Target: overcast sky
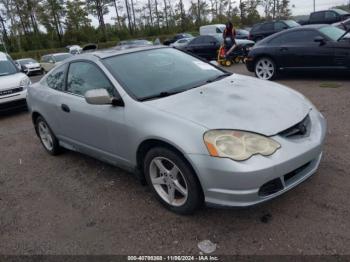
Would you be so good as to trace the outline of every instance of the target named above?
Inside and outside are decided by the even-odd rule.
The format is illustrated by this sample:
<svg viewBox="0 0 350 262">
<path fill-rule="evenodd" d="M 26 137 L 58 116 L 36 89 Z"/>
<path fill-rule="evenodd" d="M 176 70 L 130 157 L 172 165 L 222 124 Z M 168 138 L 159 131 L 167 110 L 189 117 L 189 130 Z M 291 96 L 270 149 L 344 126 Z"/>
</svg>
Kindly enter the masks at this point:
<svg viewBox="0 0 350 262">
<path fill-rule="evenodd" d="M 313 0 L 290 0 L 290 8 L 292 12 L 293 15 L 307 15 L 311 12 L 313 11 Z M 319 10 L 328 9 L 331 7 L 344 4 L 349 4 L 350 0 L 315 0 L 316 4 L 316 11 Z M 109 23 L 113 23 L 113 22 L 110 17 L 116 17 L 115 12 L 113 8 L 111 8 L 109 14 L 105 16 L 105 20 Z M 97 19 L 90 16 L 94 25 L 97 27 L 98 23 Z M 184 0 L 185 6 L 187 9 L 189 6 L 189 2 L 190 4 L 191 0 Z M 136 0 L 135 2 L 140 4 L 145 2 L 148 0 Z M 240 1 L 236 0 L 236 4 Z M 173 0 L 176 1 L 178 0 Z M 261 11 L 263 10 L 258 10 Z"/>
</svg>

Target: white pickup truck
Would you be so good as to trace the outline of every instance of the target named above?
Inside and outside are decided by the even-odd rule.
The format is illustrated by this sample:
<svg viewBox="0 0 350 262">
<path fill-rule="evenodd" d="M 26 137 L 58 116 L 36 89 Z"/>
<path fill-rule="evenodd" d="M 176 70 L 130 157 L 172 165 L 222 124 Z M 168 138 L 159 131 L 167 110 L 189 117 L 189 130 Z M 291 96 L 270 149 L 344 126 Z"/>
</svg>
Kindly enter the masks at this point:
<svg viewBox="0 0 350 262">
<path fill-rule="evenodd" d="M 0 51 L 0 113 L 18 108 L 22 108 L 26 107 L 26 99 L 27 89 L 31 82 L 28 76 L 23 73 L 21 73 L 10 56 Z"/>
</svg>

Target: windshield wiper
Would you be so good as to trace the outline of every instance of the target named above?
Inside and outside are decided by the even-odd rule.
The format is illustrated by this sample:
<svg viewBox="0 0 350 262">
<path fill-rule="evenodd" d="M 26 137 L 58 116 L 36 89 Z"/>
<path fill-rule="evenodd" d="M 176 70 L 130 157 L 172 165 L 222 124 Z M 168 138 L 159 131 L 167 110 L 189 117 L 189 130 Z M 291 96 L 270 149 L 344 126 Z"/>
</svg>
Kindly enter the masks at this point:
<svg viewBox="0 0 350 262">
<path fill-rule="evenodd" d="M 145 97 L 138 99 L 141 101 L 145 101 L 154 99 L 167 97 L 172 95 L 180 93 L 186 90 L 181 90 L 183 91 L 166 92 L 161 92 L 158 94 L 146 97 Z"/>
<path fill-rule="evenodd" d="M 217 76 L 207 80 L 206 83 L 211 83 L 217 81 L 221 79 L 232 75 L 232 73 L 224 73 L 224 74 Z"/>
</svg>

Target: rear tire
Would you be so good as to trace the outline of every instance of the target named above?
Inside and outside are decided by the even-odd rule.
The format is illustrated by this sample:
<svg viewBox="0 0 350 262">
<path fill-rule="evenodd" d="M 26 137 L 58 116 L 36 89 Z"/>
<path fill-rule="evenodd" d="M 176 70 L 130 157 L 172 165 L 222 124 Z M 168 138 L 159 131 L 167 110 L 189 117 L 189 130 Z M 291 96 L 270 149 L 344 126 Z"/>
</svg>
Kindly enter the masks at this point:
<svg viewBox="0 0 350 262">
<path fill-rule="evenodd" d="M 59 145 L 59 141 L 57 139 L 49 126 L 42 116 L 38 116 L 35 122 L 35 129 L 38 136 L 44 148 L 48 153 L 52 155 L 56 155 L 60 153 L 61 149 Z"/>
<path fill-rule="evenodd" d="M 203 196 L 201 188 L 197 178 L 192 169 L 184 158 L 179 154 L 165 147 L 156 147 L 148 151 L 144 159 L 144 165 L 143 163 L 145 177 L 148 183 L 156 197 L 166 208 L 178 214 L 191 214 L 203 204 Z"/>
</svg>

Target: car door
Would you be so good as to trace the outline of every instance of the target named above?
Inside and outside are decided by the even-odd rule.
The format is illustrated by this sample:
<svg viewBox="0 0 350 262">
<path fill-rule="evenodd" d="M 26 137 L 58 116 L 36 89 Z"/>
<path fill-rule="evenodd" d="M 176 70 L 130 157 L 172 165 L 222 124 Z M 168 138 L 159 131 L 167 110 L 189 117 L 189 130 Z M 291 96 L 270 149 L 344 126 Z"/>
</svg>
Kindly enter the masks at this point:
<svg viewBox="0 0 350 262">
<path fill-rule="evenodd" d="M 274 27 L 274 23 L 272 22 L 268 22 L 264 24 L 263 23 L 260 29 L 261 31 L 261 39 L 273 34 L 275 31 Z"/>
<path fill-rule="evenodd" d="M 203 53 L 201 57 L 202 57 L 208 60 L 216 60 L 217 58 L 217 54 L 220 47 L 220 44 L 216 37 L 212 36 L 205 36 L 202 41 L 203 49 L 202 48 Z"/>
<path fill-rule="evenodd" d="M 206 59 L 208 51 L 208 49 L 207 40 L 209 36 L 200 36 L 191 41 L 190 45 L 188 45 L 187 50 L 192 53 L 202 58 Z"/>
<path fill-rule="evenodd" d="M 121 153 L 118 149 L 118 141 L 127 134 L 124 115 L 124 108 L 110 105 L 92 105 L 87 103 L 83 95 L 89 90 L 102 88 L 107 90 L 111 97 L 119 96 L 114 86 L 101 69 L 93 62 L 81 60 L 70 63 L 67 74 L 66 87 L 65 91 L 59 99 L 59 108 L 61 131 L 61 140 L 71 145 L 79 151 L 93 156 L 102 160 L 123 165 L 124 160 L 120 157 Z"/>
<path fill-rule="evenodd" d="M 276 55 L 283 69 L 311 69 L 328 68 L 332 67 L 333 63 L 334 50 L 327 45 L 322 45 L 314 41 L 317 36 L 321 36 L 321 34 L 315 30 L 300 30 L 284 33 L 279 40 L 278 48 L 276 48 Z"/>
</svg>

